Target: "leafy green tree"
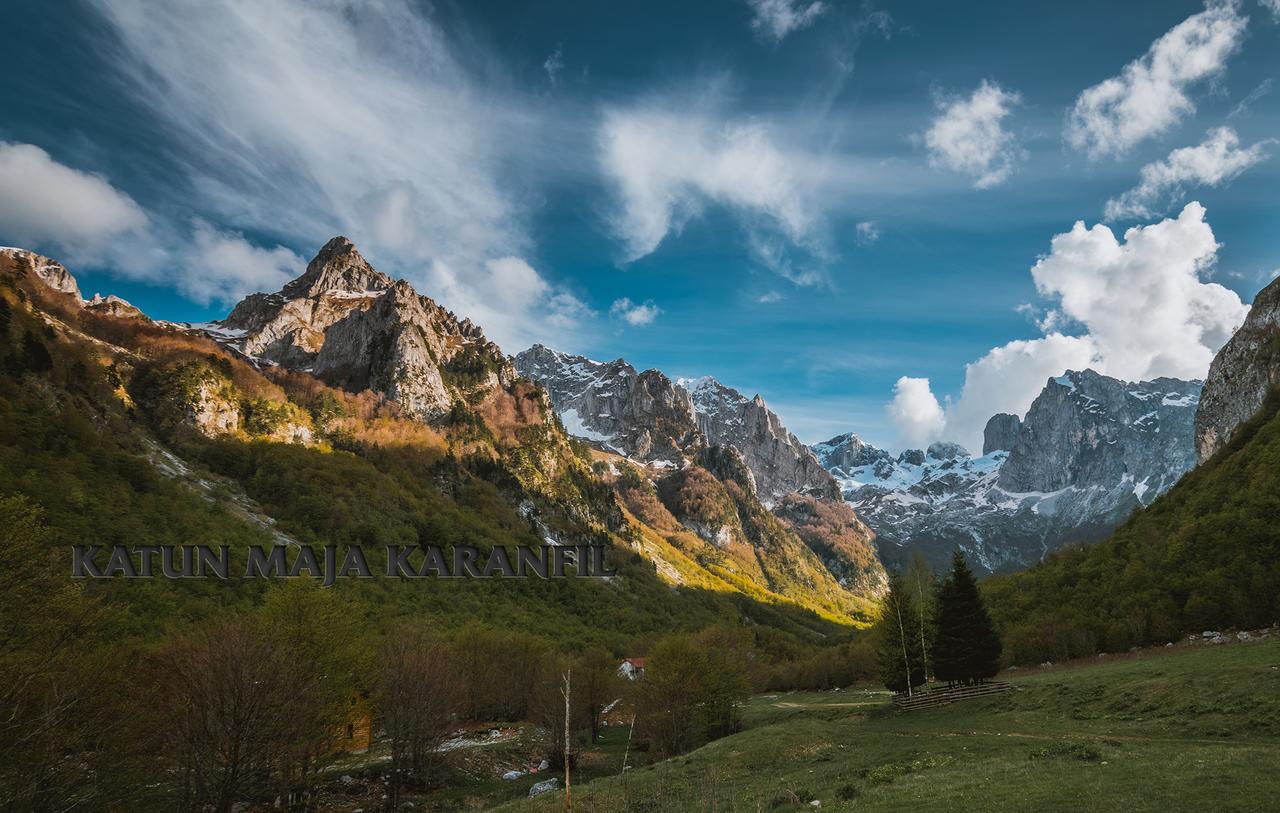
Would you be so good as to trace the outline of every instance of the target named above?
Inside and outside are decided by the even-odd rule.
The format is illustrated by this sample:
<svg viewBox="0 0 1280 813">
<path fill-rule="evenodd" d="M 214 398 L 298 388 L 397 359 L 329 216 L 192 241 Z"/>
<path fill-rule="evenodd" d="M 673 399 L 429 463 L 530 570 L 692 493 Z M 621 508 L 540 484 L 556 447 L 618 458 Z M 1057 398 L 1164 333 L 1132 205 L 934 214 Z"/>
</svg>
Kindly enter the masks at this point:
<svg viewBox="0 0 1280 813">
<path fill-rule="evenodd" d="M 919 621 L 918 628 L 921 646 L 926 668 L 926 680 L 929 675 L 931 640 L 936 620 L 936 606 L 937 580 L 933 570 L 921 553 L 917 550 L 913 554 L 904 578 L 905 587 L 913 596 L 919 609 Z"/>
<path fill-rule="evenodd" d="M 882 602 L 880 616 L 875 630 L 878 646 L 881 680 L 892 691 L 912 694 L 915 687 L 925 684 L 925 660 L 919 632 L 919 610 L 901 575 L 895 572 L 889 578 L 889 590 Z"/>
<path fill-rule="evenodd" d="M 622 688 L 617 675 L 617 661 L 602 647 L 597 646 L 589 649 L 578 659 L 573 668 L 574 691 L 586 709 L 590 725 L 591 741 L 595 742 L 598 738 L 602 714 L 605 707 L 620 696 Z"/>
<path fill-rule="evenodd" d="M 935 678 L 952 683 L 972 683 L 992 677 L 999 671 L 1002 643 L 984 603 L 976 581 L 961 551 L 957 550 L 953 558 L 952 571 L 938 588 L 937 599 L 936 635 L 933 650 L 933 670 Z"/>
</svg>

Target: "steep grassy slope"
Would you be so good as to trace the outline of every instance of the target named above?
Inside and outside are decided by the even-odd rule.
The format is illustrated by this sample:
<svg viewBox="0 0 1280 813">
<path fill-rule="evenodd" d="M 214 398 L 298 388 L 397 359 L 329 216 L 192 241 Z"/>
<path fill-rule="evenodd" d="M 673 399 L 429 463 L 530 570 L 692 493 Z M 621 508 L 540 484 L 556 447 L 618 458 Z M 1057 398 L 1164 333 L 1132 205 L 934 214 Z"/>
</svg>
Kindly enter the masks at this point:
<svg viewBox="0 0 1280 813">
<path fill-rule="evenodd" d="M 1166 642 L 1186 633 L 1229 627 L 1251 628 L 1273 623 L 1280 615 L 1280 498 L 1280 393 L 1273 392 L 1255 417 L 1237 431 L 1230 443 L 1193 471 L 1149 507 L 1138 512 L 1103 543 L 1058 553 L 1025 573 L 988 579 L 983 585 L 993 613 L 1005 636 L 1006 654 L 1018 663 L 1058 660 L 1102 651 L 1121 651 L 1135 644 Z"/>
<path fill-rule="evenodd" d="M 1070 669 L 1053 670 L 1013 677 L 1017 692 L 909 713 L 894 712 L 884 695 L 860 692 L 757 696 L 747 709 L 747 731 L 709 744 L 687 756 L 574 787 L 574 806 L 603 813 L 644 810 L 656 813 L 706 811 L 811 811 L 810 801 L 819 800 L 822 811 L 969 811 L 1188 810 L 1249 811 L 1270 808 L 1280 790 L 1280 641 L 1191 649 Z M 500 805 L 500 811 L 561 811 L 561 794 Z"/>
</svg>

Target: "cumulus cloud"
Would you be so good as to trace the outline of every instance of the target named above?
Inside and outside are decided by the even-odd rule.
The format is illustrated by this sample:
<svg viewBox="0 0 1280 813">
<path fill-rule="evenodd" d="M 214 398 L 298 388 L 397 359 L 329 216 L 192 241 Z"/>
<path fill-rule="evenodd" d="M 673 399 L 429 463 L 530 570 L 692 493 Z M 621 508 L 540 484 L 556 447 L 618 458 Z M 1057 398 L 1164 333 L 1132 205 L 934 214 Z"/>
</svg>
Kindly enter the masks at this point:
<svg viewBox="0 0 1280 813">
<path fill-rule="evenodd" d="M 540 335 L 548 340 L 573 307 L 553 309 L 573 298 L 534 271 L 542 288 L 521 269 L 522 282 L 541 291 L 531 307 L 495 307 L 502 295 L 484 287 L 498 274 L 512 272 L 511 258 L 527 255 L 530 245 L 518 192 L 526 180 L 515 175 L 513 151 L 538 138 L 537 119 L 518 99 L 500 98 L 471 74 L 430 15 L 408 0 L 306 2 L 302 0 L 147 3 L 143 0 L 92 0 L 122 50 L 111 55 L 139 102 L 153 110 L 189 171 L 188 184 L 174 189 L 201 202 L 208 218 L 241 230 L 278 235 L 297 245 L 318 245 L 337 232 L 347 234 L 386 272 L 405 277 L 460 314 L 474 318 L 494 335 Z M 430 289 L 438 281 L 448 282 L 448 289 Z M 523 132 L 525 139 L 508 139 L 510 132 Z"/>
<path fill-rule="evenodd" d="M 778 43 L 794 31 L 809 27 L 826 9 L 826 5 L 818 0 L 806 3 L 795 0 L 746 0 L 753 13 L 751 25 L 758 35 L 771 42 Z"/>
<path fill-rule="evenodd" d="M 1157 39 L 1143 56 L 1126 66 L 1121 73 L 1083 91 L 1068 114 L 1065 136 L 1070 145 L 1094 158 L 1122 154 L 1144 139 L 1163 133 L 1196 108 L 1187 92 L 1198 82 L 1220 75 L 1225 69 L 1227 60 L 1239 47 L 1244 35 L 1248 18 L 1241 15 L 1237 0 L 1209 0 L 1205 10 L 1186 19 Z"/>
<path fill-rule="evenodd" d="M 1105 219 L 1112 220 L 1134 217 L 1149 217 L 1162 208 L 1164 203 L 1180 195 L 1190 186 L 1217 186 L 1229 182 L 1251 167 L 1267 158 L 1267 148 L 1275 139 L 1261 141 L 1246 149 L 1240 148 L 1237 133 L 1231 127 L 1221 127 L 1210 131 L 1199 146 L 1176 149 L 1164 160 L 1148 164 L 1141 169 L 1139 185 L 1106 202 Z"/>
<path fill-rule="evenodd" d="M 106 178 L 77 170 L 55 161 L 45 150 L 30 144 L 0 142 L 0 237 L 22 247 L 47 247 L 59 249 L 72 262 L 97 261 L 110 241 L 125 234 L 140 232 L 149 226 L 149 218 L 131 197 L 115 188 Z"/>
<path fill-rule="evenodd" d="M 1082 221 L 1052 239 L 1049 253 L 1039 259 L 1030 270 L 1038 292 L 1053 303 L 1053 326 L 1075 325 L 1076 334 L 1057 329 L 1038 339 L 1014 341 L 994 349 L 968 366 L 961 396 L 947 406 L 945 424 L 933 437 L 945 436 L 971 447 L 979 446 L 984 422 L 997 411 L 1024 414 L 1048 378 L 1072 369 L 1091 368 L 1103 374 L 1130 381 L 1166 376 L 1188 379 L 1204 377 L 1213 356 L 1244 319 L 1249 309 L 1233 291 L 1205 279 L 1215 260 L 1218 246 L 1200 203 L 1192 202 L 1175 218 L 1127 230 L 1120 241 L 1108 226 L 1098 224 L 1088 229 Z"/>
<path fill-rule="evenodd" d="M 941 434 L 946 423 L 946 418 L 942 407 L 931 390 L 929 379 L 902 376 L 895 384 L 894 397 L 887 407 L 888 417 L 896 430 L 899 444 L 907 448 L 922 448 Z"/>
<path fill-rule="evenodd" d="M 278 246 L 268 250 L 252 245 L 242 235 L 221 230 L 199 219 L 193 225 L 190 242 L 179 250 L 177 257 L 186 271 L 177 278 L 179 289 L 197 302 L 233 301 L 252 291 L 262 290 L 275 291 L 305 270 L 305 261 L 291 250 Z"/>
<path fill-rule="evenodd" d="M 1013 134 L 1005 129 L 1004 122 L 1020 99 L 1020 95 L 1002 88 L 996 83 L 984 80 L 970 96 L 937 100 L 939 113 L 923 136 L 923 142 L 928 152 L 931 165 L 973 177 L 975 188 L 984 189 L 998 185 L 1007 179 L 1024 153 Z"/>
<path fill-rule="evenodd" d="M 118 276 L 169 286 L 198 303 L 229 302 L 255 290 L 275 290 L 304 269 L 305 263 L 291 250 L 278 246 L 267 249 L 253 245 L 239 232 L 218 229 L 199 218 L 188 224 L 168 224 L 150 217 L 130 196 L 114 187 L 107 178 L 83 172 L 54 160 L 45 150 L 30 144 L 0 143 L 0 237 L 14 244 L 52 254 L 72 266 L 87 265 L 104 267 Z"/>
<path fill-rule="evenodd" d="M 1205 217 L 1205 210 L 1198 202 L 1188 203 L 1177 218 L 1127 230 L 1121 243 L 1108 227 L 1098 224 L 1090 228 L 1078 221 L 1070 232 L 1053 237 L 1050 254 L 1040 259 L 1031 271 L 1039 293 L 1057 298 L 1062 314 L 1084 326 L 1095 345 L 1106 374 L 1130 380 L 1162 375 L 1184 378 L 1203 377 L 1214 354 L 1242 322 L 1248 309 L 1233 291 L 1202 278 L 1215 261 L 1218 244 Z"/>
<path fill-rule="evenodd" d="M 993 349 L 977 360 L 966 365 L 964 384 L 959 398 L 948 404 L 945 435 L 973 450 L 982 448 L 982 432 L 989 418 L 999 412 L 1024 415 L 1049 378 L 1060 375 L 1066 371 L 1097 367 L 1096 347 L 1088 336 L 1072 336 L 1054 332 L 1040 338 L 1014 341 Z"/>
<path fill-rule="evenodd" d="M 629 298 L 621 298 L 613 302 L 609 313 L 622 319 L 632 326 L 643 326 L 651 324 L 661 313 L 661 309 L 650 300 L 642 304 L 633 303 Z"/>
<path fill-rule="evenodd" d="M 1280 0 L 1259 0 L 1259 4 L 1270 12 L 1275 20 L 1280 21 Z"/>
<path fill-rule="evenodd" d="M 708 204 L 723 206 L 740 215 L 752 236 L 750 244 L 763 263 L 805 285 L 802 271 L 792 271 L 786 247 L 814 248 L 817 223 L 801 193 L 801 158 L 783 149 L 768 126 L 760 121 L 722 122 L 714 117 L 690 112 L 706 105 L 706 99 L 693 104 L 671 102 L 607 111 L 599 132 L 602 170 L 616 191 L 619 205 L 611 225 L 624 244 L 624 261 L 631 262 L 652 253 L 669 233 L 677 233 Z"/>
</svg>

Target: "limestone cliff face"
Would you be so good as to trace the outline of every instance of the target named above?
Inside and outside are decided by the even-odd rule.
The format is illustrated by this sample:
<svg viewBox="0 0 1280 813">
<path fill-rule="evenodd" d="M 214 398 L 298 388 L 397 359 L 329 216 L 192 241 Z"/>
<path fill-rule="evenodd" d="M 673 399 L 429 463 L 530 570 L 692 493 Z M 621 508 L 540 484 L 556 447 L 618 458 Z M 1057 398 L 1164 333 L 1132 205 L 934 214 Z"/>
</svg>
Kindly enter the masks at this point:
<svg viewBox="0 0 1280 813">
<path fill-rule="evenodd" d="M 783 424 L 758 395 L 751 399 L 709 377 L 673 382 L 657 369 L 639 373 L 623 359 L 603 363 L 536 345 L 515 357 L 517 370 L 545 386 L 568 432 L 639 460 L 676 462 L 712 445 L 736 448 L 752 476 L 755 492 L 766 505 L 775 505 L 784 495 L 797 492 L 827 499 L 839 499 L 839 490 L 833 478 L 810 451 Z"/>
<path fill-rule="evenodd" d="M 984 430 L 983 456 L 999 450 L 1007 451 L 1012 449 L 1020 431 L 1022 423 L 1018 416 L 1006 413 L 999 413 L 990 418 Z"/>
<path fill-rule="evenodd" d="M 543 385 L 567 432 L 642 462 L 665 461 L 673 464 L 703 448 L 705 441 L 698 430 L 689 394 L 657 369 L 639 372 L 623 359 L 601 363 L 581 356 L 566 354 L 538 344 L 515 356 L 515 367 L 521 374 Z"/>
<path fill-rule="evenodd" d="M 1191 434 L 1193 410 L 1200 396 L 1201 382 L 1164 378 L 1130 384 L 1086 370 L 1051 379 L 1031 407 L 997 482 L 1005 492 L 1052 492 L 1072 486 L 1114 488 L 1124 482 L 1143 483 L 1152 496 L 1165 491 L 1194 463 Z"/>
<path fill-rule="evenodd" d="M 77 305 L 82 303 L 81 293 L 74 277 L 61 263 L 25 249 L 0 247 L 0 262 L 6 271 L 32 274 L 41 280 L 52 290 L 72 296 Z"/>
<path fill-rule="evenodd" d="M 777 414 L 770 410 L 759 395 L 749 399 L 736 390 L 707 376 L 695 382 L 683 382 L 689 388 L 699 428 L 712 445 L 730 446 L 738 450 L 753 475 L 760 499 L 770 507 L 787 494 L 796 493 L 827 499 L 839 500 L 839 489 L 834 479 L 812 452 L 785 427 Z"/>
<path fill-rule="evenodd" d="M 1229 442 L 1239 425 L 1249 420 L 1262 405 L 1270 389 L 1280 385 L 1280 278 L 1271 283 L 1258 294 L 1243 325 L 1218 353 L 1211 364 L 1195 419 L 1195 448 L 1199 460 L 1203 462 Z"/>
<path fill-rule="evenodd" d="M 209 334 L 251 359 L 309 372 L 329 384 L 358 392 L 368 389 L 385 395 L 414 417 L 433 422 L 449 412 L 455 401 L 473 402 L 497 390 L 511 387 L 518 375 L 497 346 L 485 338 L 481 329 L 468 320 L 461 320 L 429 298 L 418 294 L 407 281 L 395 281 L 374 269 L 346 237 L 335 237 L 322 248 L 302 275 L 274 294 L 256 293 L 240 302 L 224 321 L 211 327 Z"/>
</svg>

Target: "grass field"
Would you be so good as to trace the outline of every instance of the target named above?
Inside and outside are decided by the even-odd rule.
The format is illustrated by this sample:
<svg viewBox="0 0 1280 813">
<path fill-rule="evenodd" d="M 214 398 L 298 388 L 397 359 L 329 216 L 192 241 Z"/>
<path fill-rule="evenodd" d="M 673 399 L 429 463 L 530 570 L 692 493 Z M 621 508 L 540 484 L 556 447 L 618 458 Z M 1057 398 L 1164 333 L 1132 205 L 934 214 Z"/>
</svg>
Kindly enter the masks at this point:
<svg viewBox="0 0 1280 813">
<path fill-rule="evenodd" d="M 815 799 L 823 811 L 1255 811 L 1280 809 L 1280 641 L 1186 648 L 1009 676 L 1018 689 L 1005 695 L 904 713 L 893 710 L 885 694 L 865 690 L 757 696 L 746 710 L 746 730 L 673 760 L 575 784 L 574 810 L 598 813 L 617 811 L 811 811 Z M 563 810 L 562 794 L 506 803 L 496 809 L 516 813 Z"/>
</svg>

